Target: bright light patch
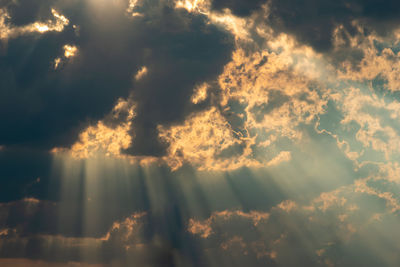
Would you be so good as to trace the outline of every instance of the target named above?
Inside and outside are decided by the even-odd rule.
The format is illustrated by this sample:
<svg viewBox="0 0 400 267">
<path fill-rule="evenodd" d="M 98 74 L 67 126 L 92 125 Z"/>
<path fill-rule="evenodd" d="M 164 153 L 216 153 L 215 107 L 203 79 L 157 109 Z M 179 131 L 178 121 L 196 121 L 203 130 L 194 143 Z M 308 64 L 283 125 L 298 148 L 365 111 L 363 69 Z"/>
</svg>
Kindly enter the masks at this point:
<svg viewBox="0 0 400 267">
<path fill-rule="evenodd" d="M 193 94 L 191 99 L 192 103 L 197 104 L 203 101 L 207 98 L 207 93 L 209 85 L 206 83 L 203 84 L 199 86 L 194 89 L 194 94 Z"/>
<path fill-rule="evenodd" d="M 65 26 L 69 25 L 69 20 L 64 16 L 60 14 L 54 9 L 51 10 L 54 19 L 50 20 L 46 22 L 36 22 L 24 26 L 20 26 L 16 27 L 9 24 L 8 21 L 10 18 L 9 14 L 4 9 L 0 9 L 0 39 L 16 38 L 21 35 L 29 34 L 34 33 L 41 33 L 41 34 L 52 31 L 59 32 L 63 31 Z"/>
<path fill-rule="evenodd" d="M 66 45 L 62 48 L 64 48 L 64 55 L 67 59 L 68 58 L 72 57 L 76 55 L 78 51 L 78 48 L 76 46 L 70 45 Z"/>
<path fill-rule="evenodd" d="M 58 69 L 62 61 L 61 58 L 60 59 L 59 57 L 55 59 L 54 62 L 54 69 Z"/>
<path fill-rule="evenodd" d="M 189 12 L 197 11 L 202 13 L 203 12 L 207 9 L 209 8 L 209 1 L 203 0 L 184 0 L 180 1 L 177 1 L 176 4 L 176 8 L 183 8 L 187 10 Z"/>
<path fill-rule="evenodd" d="M 140 6 L 141 2 L 140 0 L 129 0 L 129 5 L 127 9 L 126 8 L 126 12 L 132 16 L 133 17 L 141 16 L 144 15 L 138 12 L 136 12 L 136 8 Z"/>
<path fill-rule="evenodd" d="M 181 0 L 177 1 L 175 7 L 185 9 L 189 12 L 199 13 L 207 16 L 210 21 L 216 25 L 220 25 L 232 33 L 235 37 L 237 39 L 249 40 L 249 34 L 248 29 L 250 29 L 253 23 L 251 19 L 250 20 L 246 19 L 240 18 L 232 14 L 230 10 L 226 9 L 222 12 L 216 12 L 211 10 L 211 5 L 210 1 L 206 0 Z"/>
<path fill-rule="evenodd" d="M 139 80 L 143 78 L 148 72 L 148 70 L 146 66 L 143 66 L 135 75 L 135 80 Z"/>
<path fill-rule="evenodd" d="M 66 60 L 76 56 L 78 52 L 78 48 L 76 46 L 67 44 L 63 46 L 64 53 L 63 54 L 61 57 L 56 57 L 58 58 L 54 59 L 53 65 L 55 70 L 60 69 L 64 64 Z"/>
<path fill-rule="evenodd" d="M 262 163 L 251 158 L 251 151 L 249 148 L 252 142 L 245 143 L 245 138 L 236 138 L 235 133 L 229 124 L 221 114 L 214 108 L 213 108 L 186 120 L 185 124 L 168 128 L 163 127 L 159 127 L 160 138 L 170 144 L 168 150 L 168 154 L 164 159 L 173 170 L 180 168 L 184 162 L 189 162 L 200 170 L 230 170 L 245 166 L 259 167 L 264 166 L 267 162 Z M 242 152 L 235 155 L 229 156 L 223 156 L 226 151 L 237 149 Z"/>
<path fill-rule="evenodd" d="M 35 23 L 34 26 L 37 30 L 37 31 L 41 33 L 49 31 L 49 26 L 41 23 Z"/>
<path fill-rule="evenodd" d="M 121 157 L 121 149 L 125 149 L 129 147 L 132 138 L 129 133 L 131 126 L 131 122 L 134 115 L 134 107 L 130 105 L 127 101 L 120 99 L 113 110 L 114 117 L 118 117 L 120 112 L 127 112 L 128 114 L 125 121 L 116 127 L 114 128 L 106 125 L 103 121 L 99 121 L 96 125 L 90 126 L 80 134 L 78 143 L 77 141 L 69 150 L 54 148 L 52 151 L 53 153 L 66 152 L 70 153 L 74 158 L 87 158 L 96 156 L 99 153 L 108 156 Z"/>
</svg>

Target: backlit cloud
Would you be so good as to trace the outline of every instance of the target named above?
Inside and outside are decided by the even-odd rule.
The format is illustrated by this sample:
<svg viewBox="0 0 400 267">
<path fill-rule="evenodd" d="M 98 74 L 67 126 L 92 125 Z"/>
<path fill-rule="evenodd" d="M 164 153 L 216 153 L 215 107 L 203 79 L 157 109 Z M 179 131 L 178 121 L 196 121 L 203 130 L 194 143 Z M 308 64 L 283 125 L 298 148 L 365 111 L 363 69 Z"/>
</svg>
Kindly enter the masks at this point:
<svg viewBox="0 0 400 267">
<path fill-rule="evenodd" d="M 226 0 L 36 0 L 0 0 L 0 266 L 238 266 L 367 266 L 400 266 L 399 249 L 400 179 L 399 28 L 400 5 L 396 1 Z"/>
<path fill-rule="evenodd" d="M 55 9 L 51 9 L 51 12 L 54 18 L 45 22 L 36 22 L 23 26 L 14 26 L 8 22 L 10 15 L 8 14 L 6 9 L 0 9 L 0 40 L 6 40 L 11 38 L 15 38 L 21 35 L 36 33 L 43 33 L 51 31 L 59 32 L 63 31 L 64 27 L 69 24 L 69 20 L 63 15 L 58 13 Z"/>
</svg>

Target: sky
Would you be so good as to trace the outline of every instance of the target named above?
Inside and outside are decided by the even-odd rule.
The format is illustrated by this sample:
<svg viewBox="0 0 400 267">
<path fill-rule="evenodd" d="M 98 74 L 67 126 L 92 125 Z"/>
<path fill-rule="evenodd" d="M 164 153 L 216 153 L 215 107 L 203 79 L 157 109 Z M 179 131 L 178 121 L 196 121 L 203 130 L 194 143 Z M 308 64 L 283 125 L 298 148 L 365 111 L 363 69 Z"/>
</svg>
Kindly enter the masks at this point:
<svg viewBox="0 0 400 267">
<path fill-rule="evenodd" d="M 339 266 L 400 267 L 400 162 L 400 2 L 393 0 L 38 0 L 0 0 L 0 266 L 62 267 L 67 266 L 102 267 L 138 266 L 215 267 L 223 266 L 326 267 Z"/>
</svg>

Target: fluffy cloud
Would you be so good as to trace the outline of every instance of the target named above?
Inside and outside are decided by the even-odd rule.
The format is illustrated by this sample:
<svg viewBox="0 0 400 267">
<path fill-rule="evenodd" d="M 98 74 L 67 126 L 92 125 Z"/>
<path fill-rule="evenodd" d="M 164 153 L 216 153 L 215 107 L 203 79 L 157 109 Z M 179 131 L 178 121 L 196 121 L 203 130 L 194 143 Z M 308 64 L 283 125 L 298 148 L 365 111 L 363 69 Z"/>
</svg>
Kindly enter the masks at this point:
<svg viewBox="0 0 400 267">
<path fill-rule="evenodd" d="M 146 7 L 138 7 L 144 16 L 131 17 L 127 14 L 128 2 L 124 1 L 94 5 L 89 1 L 83 2 L 81 7 L 60 1 L 53 3 L 43 1 L 33 4 L 32 12 L 37 11 L 37 15 L 28 20 L 18 16 L 19 12 L 27 12 L 26 2 L 2 4 L 10 19 L 2 19 L 5 34 L 12 35 L 13 31 L 18 32 L 13 39 L 9 40 L 2 54 L 2 68 L 1 115 L 2 127 L 0 143 L 7 146 L 22 146 L 47 148 L 71 146 L 77 139 L 79 133 L 88 123 L 102 119 L 116 104 L 120 97 L 126 98 L 132 94 L 137 103 L 136 109 L 134 141 L 129 153 L 137 155 L 158 155 L 163 153 L 163 146 L 157 142 L 156 126 L 180 121 L 197 107 L 189 101 L 194 85 L 215 77 L 229 58 L 231 43 L 229 34 L 207 23 L 203 17 L 174 9 L 173 5 L 167 1 L 161 1 Z M 145 64 L 149 74 L 136 81 L 134 76 Z M 53 12 L 56 21 L 43 22 L 47 9 Z M 41 35 L 28 35 L 23 33 L 36 31 Z M 68 60 L 61 67 L 62 56 Z M 51 33 L 54 27 L 57 33 Z M 56 64 L 55 70 L 50 66 Z M 22 27 L 30 27 L 26 31 Z M 26 51 L 26 55 L 19 52 Z"/>
</svg>

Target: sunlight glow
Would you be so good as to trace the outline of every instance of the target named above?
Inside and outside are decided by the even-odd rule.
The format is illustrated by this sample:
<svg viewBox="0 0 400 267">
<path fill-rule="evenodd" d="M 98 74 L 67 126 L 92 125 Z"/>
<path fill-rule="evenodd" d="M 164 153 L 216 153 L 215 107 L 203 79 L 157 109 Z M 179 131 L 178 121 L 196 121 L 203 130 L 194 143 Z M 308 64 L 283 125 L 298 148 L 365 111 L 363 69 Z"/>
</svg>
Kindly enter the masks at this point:
<svg viewBox="0 0 400 267">
<path fill-rule="evenodd" d="M 69 20 L 64 16 L 59 13 L 54 9 L 51 10 L 54 19 L 46 22 L 35 22 L 31 24 L 23 26 L 13 26 L 6 22 L 10 18 L 8 13 L 4 10 L 0 8 L 0 39 L 5 39 L 18 37 L 18 36 L 27 34 L 36 33 L 45 33 L 51 31 L 59 32 L 63 31 L 65 26 L 69 25 Z"/>
<path fill-rule="evenodd" d="M 63 50 L 64 48 L 64 54 L 65 58 L 68 58 L 73 57 L 77 54 L 78 50 L 79 49 L 75 46 L 71 45 L 64 45 Z"/>
</svg>

